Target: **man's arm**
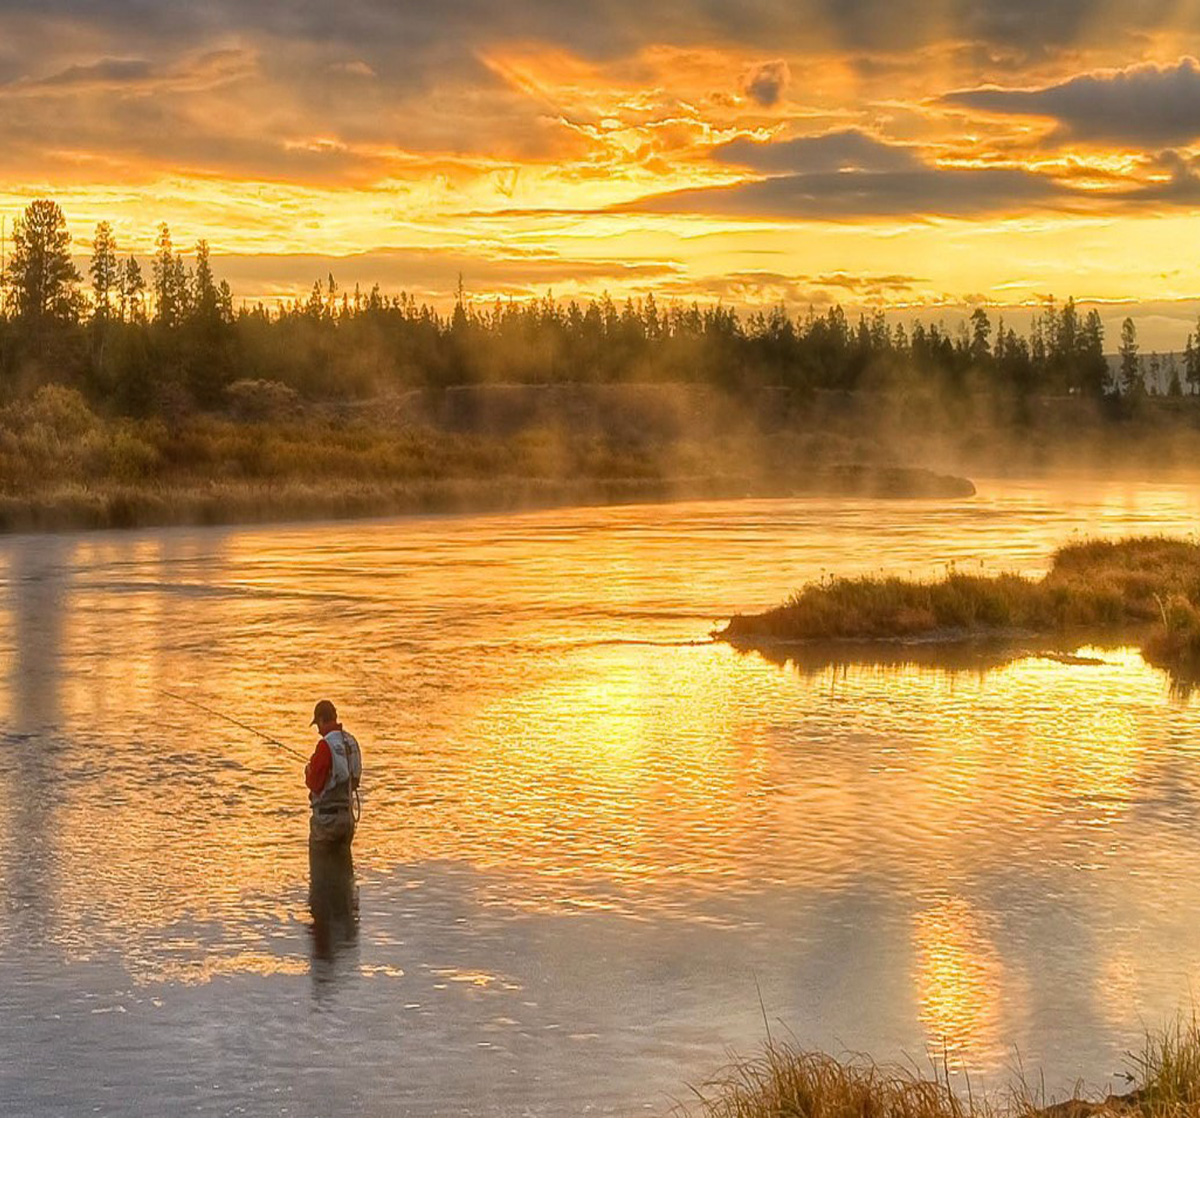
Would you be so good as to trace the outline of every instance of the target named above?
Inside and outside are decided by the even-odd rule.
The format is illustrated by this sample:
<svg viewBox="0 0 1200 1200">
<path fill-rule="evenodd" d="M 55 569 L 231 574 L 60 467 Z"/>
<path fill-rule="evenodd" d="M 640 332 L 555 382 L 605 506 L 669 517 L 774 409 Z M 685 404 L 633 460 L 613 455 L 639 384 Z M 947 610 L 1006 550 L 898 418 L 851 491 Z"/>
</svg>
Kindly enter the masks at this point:
<svg viewBox="0 0 1200 1200">
<path fill-rule="evenodd" d="M 323 790 L 327 782 L 332 765 L 332 755 L 328 744 L 322 737 L 306 766 L 305 781 L 311 795 L 318 796 Z"/>
</svg>

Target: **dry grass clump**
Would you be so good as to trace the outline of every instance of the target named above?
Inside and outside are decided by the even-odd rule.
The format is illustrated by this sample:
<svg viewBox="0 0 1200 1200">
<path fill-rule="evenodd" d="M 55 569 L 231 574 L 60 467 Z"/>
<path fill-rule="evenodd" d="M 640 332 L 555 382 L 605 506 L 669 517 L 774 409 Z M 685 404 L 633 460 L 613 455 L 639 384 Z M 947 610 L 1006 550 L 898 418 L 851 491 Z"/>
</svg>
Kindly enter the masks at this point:
<svg viewBox="0 0 1200 1200">
<path fill-rule="evenodd" d="M 881 1067 L 868 1057 L 857 1055 L 841 1058 L 769 1039 L 755 1058 L 736 1060 L 716 1078 L 693 1090 L 700 1103 L 700 1115 L 715 1117 L 938 1117 L 1200 1117 L 1200 1029 L 1194 1012 L 1190 1018 L 1178 1018 L 1158 1033 L 1147 1033 L 1142 1052 L 1131 1055 L 1130 1092 L 1088 1098 L 1078 1084 L 1072 1096 L 1062 1100 L 1049 1099 L 1022 1079 L 996 1095 L 976 1094 L 968 1087 L 964 1096 L 951 1085 L 949 1072 L 934 1064 L 932 1078 L 911 1067 Z"/>
<path fill-rule="evenodd" d="M 832 578 L 807 585 L 782 606 L 757 616 L 735 616 L 724 634 L 730 638 L 765 636 L 786 639 L 902 637 L 939 631 L 1028 627 L 1038 611 L 1037 584 L 1013 573 L 989 578 L 951 572 L 936 582 L 916 582 L 893 577 Z"/>
<path fill-rule="evenodd" d="M 1042 582 L 1048 589 L 1073 589 L 1093 599 L 1107 595 L 1114 606 L 1120 604 L 1126 617 L 1147 621 L 1158 620 L 1162 614 L 1162 597 L 1178 595 L 1200 601 L 1200 545 L 1196 541 L 1163 537 L 1141 537 L 1115 541 L 1102 539 L 1068 544 L 1055 553 L 1051 569 Z"/>
<path fill-rule="evenodd" d="M 951 570 L 939 581 L 914 581 L 891 577 L 829 578 L 805 586 L 781 606 L 758 615 L 734 617 L 720 636 L 732 641 L 893 638 L 925 635 L 1020 634 L 1158 624 L 1147 645 L 1147 658 L 1162 665 L 1200 667 L 1200 543 L 1156 536 L 1115 541 L 1101 540 L 1071 544 L 1056 552 L 1050 569 L 1040 580 L 1009 573 L 986 577 Z"/>
<path fill-rule="evenodd" d="M 1135 1088 L 1126 1099 L 1136 1110 L 1128 1114 L 1146 1117 L 1200 1117 L 1200 1025 L 1194 1010 L 1188 1018 L 1180 1017 L 1156 1034 L 1148 1034 L 1143 1052 L 1131 1056 Z"/>
<path fill-rule="evenodd" d="M 1173 594 L 1163 601 L 1161 607 L 1161 622 L 1150 635 L 1142 647 L 1142 653 L 1148 662 L 1173 669 L 1193 678 L 1200 675 L 1200 605 L 1183 595 Z"/>
<path fill-rule="evenodd" d="M 929 1079 L 908 1068 L 882 1068 L 867 1056 L 856 1055 L 842 1060 L 831 1055 L 771 1041 L 756 1058 L 734 1061 L 724 1073 L 696 1090 L 704 1115 L 715 1117 L 902 1117 L 958 1117 L 976 1114 L 973 1100 L 962 1101 L 941 1077 Z"/>
</svg>

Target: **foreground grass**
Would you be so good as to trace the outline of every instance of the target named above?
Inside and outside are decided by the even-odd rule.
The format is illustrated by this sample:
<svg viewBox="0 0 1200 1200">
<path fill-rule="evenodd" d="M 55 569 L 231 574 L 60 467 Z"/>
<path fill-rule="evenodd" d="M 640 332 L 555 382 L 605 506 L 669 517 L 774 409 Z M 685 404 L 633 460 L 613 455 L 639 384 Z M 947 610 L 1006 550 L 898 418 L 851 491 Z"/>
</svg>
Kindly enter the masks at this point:
<svg viewBox="0 0 1200 1200">
<path fill-rule="evenodd" d="M 721 1117 L 1179 1117 L 1200 1117 L 1200 1027 L 1194 1014 L 1146 1037 L 1142 1052 L 1129 1056 L 1131 1091 L 1118 1095 L 1110 1093 L 1088 1097 L 1079 1085 L 1067 1099 L 1050 1098 L 1021 1080 L 996 1095 L 954 1090 L 946 1071 L 934 1065 L 931 1077 L 913 1068 L 879 1066 L 865 1055 L 840 1058 L 769 1040 L 757 1057 L 733 1062 L 721 1075 L 694 1090 L 703 1116 Z"/>
<path fill-rule="evenodd" d="M 1012 573 L 985 576 L 950 571 L 938 581 L 915 581 L 892 577 L 833 578 L 805 586 L 780 607 L 755 615 L 734 617 L 720 636 L 732 642 L 894 638 L 1066 632 L 1152 625 L 1142 648 L 1148 662 L 1186 672 L 1200 667 L 1200 543 L 1178 539 L 1147 537 L 1117 541 L 1099 540 L 1070 544 L 1055 553 L 1050 570 L 1039 580 Z"/>
</svg>

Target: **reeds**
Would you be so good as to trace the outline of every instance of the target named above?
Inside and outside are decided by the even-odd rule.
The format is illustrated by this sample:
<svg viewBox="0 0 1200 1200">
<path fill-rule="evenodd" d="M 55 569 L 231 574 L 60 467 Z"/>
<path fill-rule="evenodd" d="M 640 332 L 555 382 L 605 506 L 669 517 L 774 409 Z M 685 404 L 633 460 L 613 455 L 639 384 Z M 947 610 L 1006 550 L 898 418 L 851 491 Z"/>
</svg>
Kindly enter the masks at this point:
<svg viewBox="0 0 1200 1200">
<path fill-rule="evenodd" d="M 970 1088 L 968 1077 L 956 1088 L 946 1063 L 932 1062 L 929 1075 L 915 1067 L 881 1066 L 865 1054 L 839 1057 L 768 1038 L 755 1057 L 733 1060 L 720 1074 L 693 1090 L 702 1117 L 939 1117 L 1200 1117 L 1200 1029 L 1194 1012 L 1189 1018 L 1180 1017 L 1157 1033 L 1147 1032 L 1142 1052 L 1130 1055 L 1129 1092 L 1089 1095 L 1079 1084 L 1067 1098 L 1046 1097 L 1043 1086 L 1030 1086 L 1020 1070 L 1012 1084 L 991 1094 Z"/>
<path fill-rule="evenodd" d="M 1175 593 L 1160 601 L 1161 622 L 1148 637 L 1142 648 L 1143 655 L 1150 663 L 1174 669 L 1191 677 L 1200 676 L 1200 608 L 1194 599 Z"/>
<path fill-rule="evenodd" d="M 927 1077 L 912 1068 L 881 1067 L 867 1056 L 857 1055 L 841 1059 L 825 1053 L 803 1050 L 791 1044 L 768 1041 L 756 1057 L 732 1062 L 722 1073 L 695 1090 L 703 1115 L 715 1117 L 908 1117 L 958 1117 L 977 1114 L 974 1100 L 961 1100 L 947 1084 L 944 1076 Z"/>
<path fill-rule="evenodd" d="M 1126 1114 L 1147 1117 L 1200 1117 L 1200 1027 L 1194 1010 L 1188 1017 L 1180 1017 L 1155 1034 L 1148 1034 L 1142 1052 L 1131 1056 L 1134 1089 L 1123 1102 L 1134 1110 Z"/>
</svg>

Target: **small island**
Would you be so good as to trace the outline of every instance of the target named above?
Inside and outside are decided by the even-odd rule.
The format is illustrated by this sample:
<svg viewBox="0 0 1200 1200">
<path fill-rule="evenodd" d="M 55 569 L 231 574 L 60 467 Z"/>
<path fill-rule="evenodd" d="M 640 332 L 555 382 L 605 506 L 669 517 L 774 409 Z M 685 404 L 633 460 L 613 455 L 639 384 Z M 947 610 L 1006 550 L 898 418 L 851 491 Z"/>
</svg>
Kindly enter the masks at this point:
<svg viewBox="0 0 1200 1200">
<path fill-rule="evenodd" d="M 1093 540 L 1070 544 L 1056 551 L 1049 570 L 1038 580 L 1012 572 L 988 576 L 949 570 L 940 579 L 915 581 L 892 576 L 833 577 L 805 585 L 783 604 L 760 614 L 735 616 L 714 636 L 741 648 L 842 640 L 881 642 L 960 642 L 971 639 L 1022 639 L 1052 634 L 1081 639 L 1098 633 L 1132 629 L 1147 661 L 1181 676 L 1193 676 L 1200 665 L 1200 543 L 1162 537 L 1140 537 L 1121 540 Z"/>
</svg>

